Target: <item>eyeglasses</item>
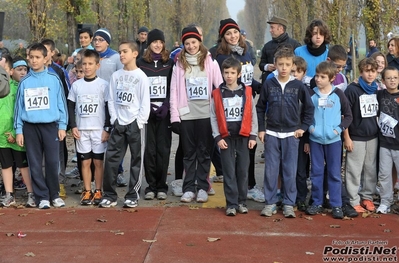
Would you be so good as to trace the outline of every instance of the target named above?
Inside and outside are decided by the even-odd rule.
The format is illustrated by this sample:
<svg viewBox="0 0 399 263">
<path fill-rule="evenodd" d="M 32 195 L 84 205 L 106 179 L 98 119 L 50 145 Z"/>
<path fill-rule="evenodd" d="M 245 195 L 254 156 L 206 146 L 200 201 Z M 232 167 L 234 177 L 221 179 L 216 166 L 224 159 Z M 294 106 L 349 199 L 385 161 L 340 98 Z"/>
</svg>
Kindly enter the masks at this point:
<svg viewBox="0 0 399 263">
<path fill-rule="evenodd" d="M 93 41 L 93 43 L 98 42 L 102 43 L 103 42 L 106 40 L 102 38 L 94 38 Z"/>
<path fill-rule="evenodd" d="M 385 80 L 389 80 L 389 81 L 393 80 L 397 80 L 399 78 L 397 77 L 388 77 L 386 78 L 385 79 Z"/>
</svg>

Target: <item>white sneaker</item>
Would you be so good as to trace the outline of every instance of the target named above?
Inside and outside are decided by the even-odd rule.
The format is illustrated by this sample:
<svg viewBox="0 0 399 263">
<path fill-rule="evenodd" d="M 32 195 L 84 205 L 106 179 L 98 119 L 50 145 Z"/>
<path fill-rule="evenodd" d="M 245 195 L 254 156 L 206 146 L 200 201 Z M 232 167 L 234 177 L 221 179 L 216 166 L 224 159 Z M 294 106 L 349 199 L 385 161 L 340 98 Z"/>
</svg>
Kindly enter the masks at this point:
<svg viewBox="0 0 399 263">
<path fill-rule="evenodd" d="M 47 200 L 41 200 L 39 204 L 39 209 L 49 209 L 50 207 L 50 202 Z"/>
<path fill-rule="evenodd" d="M 256 186 L 255 187 L 247 191 L 247 199 L 256 201 L 257 202 L 264 203 L 265 201 L 265 199 L 263 191 Z"/>
<path fill-rule="evenodd" d="M 155 197 L 155 193 L 153 192 L 148 192 L 147 194 L 146 192 L 144 199 L 147 200 L 153 200 Z"/>
<path fill-rule="evenodd" d="M 200 203 L 204 203 L 208 201 L 208 196 L 207 192 L 201 189 L 200 189 L 197 194 L 197 196 L 196 201 Z"/>
<path fill-rule="evenodd" d="M 80 177 L 80 173 L 79 172 L 78 167 L 73 168 L 70 172 L 69 171 L 66 175 L 67 178 L 71 179 L 75 179 Z"/>
<path fill-rule="evenodd" d="M 193 192 L 189 191 L 187 192 L 185 192 L 181 197 L 180 201 L 185 203 L 189 203 L 193 201 L 192 200 L 195 198 L 195 194 Z"/>
<path fill-rule="evenodd" d="M 386 214 L 390 212 L 390 207 L 386 206 L 388 205 L 380 204 L 381 205 L 377 208 L 376 213 L 381 214 Z"/>
<path fill-rule="evenodd" d="M 60 198 L 57 198 L 53 200 L 52 203 L 54 207 L 58 208 L 63 207 L 65 206 L 65 202 Z"/>
<path fill-rule="evenodd" d="M 177 179 L 179 180 L 175 180 L 171 182 L 172 192 L 173 195 L 179 197 L 181 197 L 183 194 L 182 188 L 183 184 L 183 180 L 181 179 Z"/>
<path fill-rule="evenodd" d="M 207 191 L 208 195 L 215 195 L 216 193 L 216 192 L 212 186 L 208 191 L 208 193 Z"/>
</svg>

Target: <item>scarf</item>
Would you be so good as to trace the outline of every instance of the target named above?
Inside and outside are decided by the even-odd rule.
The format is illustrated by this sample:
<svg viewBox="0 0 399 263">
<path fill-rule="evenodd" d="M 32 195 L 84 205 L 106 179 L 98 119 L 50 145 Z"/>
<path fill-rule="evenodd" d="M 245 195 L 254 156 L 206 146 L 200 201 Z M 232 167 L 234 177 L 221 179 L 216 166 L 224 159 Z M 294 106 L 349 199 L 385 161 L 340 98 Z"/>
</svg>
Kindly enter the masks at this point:
<svg viewBox="0 0 399 263">
<path fill-rule="evenodd" d="M 374 81 L 369 85 L 364 81 L 362 77 L 359 77 L 358 82 L 359 80 L 359 84 L 364 91 L 368 94 L 374 94 L 377 90 L 378 86 L 376 82 Z"/>
<path fill-rule="evenodd" d="M 288 35 L 286 32 L 282 34 L 281 35 L 275 38 L 272 38 L 272 40 L 278 43 L 282 43 L 283 42 L 287 39 L 288 39 Z"/>
<path fill-rule="evenodd" d="M 236 52 L 237 53 L 241 56 L 243 55 L 244 49 L 245 48 L 243 48 L 237 44 L 238 45 L 230 45 L 229 43 L 229 46 L 232 52 Z"/>
<path fill-rule="evenodd" d="M 105 52 L 100 53 L 100 58 L 105 58 L 110 57 L 115 54 L 117 54 L 117 52 L 113 50 L 109 47 L 104 51 Z"/>
<path fill-rule="evenodd" d="M 193 55 L 190 54 L 186 52 L 185 54 L 186 58 L 187 61 L 189 65 L 195 66 L 198 65 L 198 57 L 199 57 L 201 53 L 199 50 L 199 52 Z"/>
<path fill-rule="evenodd" d="M 152 53 L 151 56 L 153 60 L 153 61 L 157 61 L 162 59 L 162 55 L 160 54 L 158 54 Z"/>
<path fill-rule="evenodd" d="M 326 50 L 326 44 L 324 43 L 317 48 L 313 48 L 311 44 L 307 44 L 307 49 L 310 54 L 317 57 L 318 56 L 322 55 Z"/>
</svg>

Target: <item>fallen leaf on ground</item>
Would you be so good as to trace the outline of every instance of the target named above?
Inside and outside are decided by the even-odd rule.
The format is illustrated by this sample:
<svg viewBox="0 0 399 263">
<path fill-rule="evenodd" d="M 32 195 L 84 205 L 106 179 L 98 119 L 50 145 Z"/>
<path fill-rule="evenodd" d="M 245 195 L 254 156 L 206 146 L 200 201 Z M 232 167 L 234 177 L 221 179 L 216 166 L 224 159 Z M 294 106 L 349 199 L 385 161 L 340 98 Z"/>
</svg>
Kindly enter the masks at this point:
<svg viewBox="0 0 399 263">
<path fill-rule="evenodd" d="M 343 220 L 354 220 L 354 219 L 350 217 L 344 216 Z"/>
<path fill-rule="evenodd" d="M 28 214 L 26 213 L 22 214 L 20 214 L 17 216 L 24 217 L 28 216 Z"/>
<path fill-rule="evenodd" d="M 372 214 L 369 212 L 363 212 L 362 214 L 362 218 L 366 218 Z"/>
<path fill-rule="evenodd" d="M 312 252 L 306 252 L 306 255 L 314 255 L 314 253 Z"/>
<path fill-rule="evenodd" d="M 372 218 L 379 218 L 382 216 L 377 214 L 373 213 L 369 216 Z"/>
<path fill-rule="evenodd" d="M 70 211 L 66 211 L 69 213 L 76 213 L 76 210 L 68 210 Z"/>
<path fill-rule="evenodd" d="M 29 252 L 25 254 L 25 256 L 30 257 L 35 257 L 35 254 L 33 252 Z"/>
<path fill-rule="evenodd" d="M 97 218 L 97 221 L 100 222 L 107 222 L 107 220 L 102 218 Z"/>
<path fill-rule="evenodd" d="M 389 229 L 384 229 L 384 232 L 393 232 Z"/>
<path fill-rule="evenodd" d="M 273 222 L 279 222 L 283 220 L 283 218 L 276 218 L 278 219 L 273 219 Z"/>
<path fill-rule="evenodd" d="M 124 235 L 124 232 L 115 232 L 115 235 Z"/>
<path fill-rule="evenodd" d="M 330 225 L 330 228 L 340 228 L 340 225 Z"/>
<path fill-rule="evenodd" d="M 14 236 L 14 233 L 6 233 L 6 236 L 9 237 Z"/>
<path fill-rule="evenodd" d="M 54 224 L 54 220 L 50 220 L 46 222 L 45 225 L 50 225 Z"/>
<path fill-rule="evenodd" d="M 221 240 L 221 238 L 217 238 L 209 237 L 207 239 L 208 242 L 215 242 L 219 240 Z"/>
<path fill-rule="evenodd" d="M 5 213 L 0 213 L 0 216 L 5 215 Z"/>
<path fill-rule="evenodd" d="M 27 208 L 23 205 L 19 205 L 15 207 L 18 209 L 23 209 Z"/>
<path fill-rule="evenodd" d="M 189 209 L 192 210 L 199 209 L 199 206 L 191 205 L 189 205 Z"/>
<path fill-rule="evenodd" d="M 187 243 L 186 246 L 195 246 L 195 244 L 191 243 Z"/>
<path fill-rule="evenodd" d="M 152 243 L 156 242 L 158 240 L 152 240 L 142 239 L 143 242 Z"/>
<path fill-rule="evenodd" d="M 385 226 L 387 224 L 379 224 L 379 226 Z"/>
<path fill-rule="evenodd" d="M 309 221 L 313 220 L 313 218 L 309 216 L 308 216 L 303 217 L 307 220 L 309 220 Z"/>
<path fill-rule="evenodd" d="M 47 212 L 46 215 L 51 215 L 52 213 L 51 212 Z"/>
<path fill-rule="evenodd" d="M 139 212 L 137 211 L 139 210 L 135 209 L 129 208 L 131 209 L 125 209 L 121 210 L 129 213 Z"/>
<path fill-rule="evenodd" d="M 39 244 L 42 244 L 44 242 L 41 241 L 39 241 L 35 243 Z"/>
<path fill-rule="evenodd" d="M 326 216 L 328 214 L 324 213 L 321 213 L 322 216 Z"/>
</svg>

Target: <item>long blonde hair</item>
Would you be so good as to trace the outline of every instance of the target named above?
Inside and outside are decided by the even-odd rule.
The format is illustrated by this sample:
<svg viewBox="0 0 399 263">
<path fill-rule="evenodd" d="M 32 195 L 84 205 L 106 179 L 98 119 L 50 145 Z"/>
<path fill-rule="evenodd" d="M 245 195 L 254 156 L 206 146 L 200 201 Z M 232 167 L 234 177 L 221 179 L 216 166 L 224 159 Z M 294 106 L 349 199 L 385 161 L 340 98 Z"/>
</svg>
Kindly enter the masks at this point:
<svg viewBox="0 0 399 263">
<path fill-rule="evenodd" d="M 204 46 L 202 42 L 200 42 L 199 49 L 200 54 L 197 59 L 198 59 L 198 64 L 200 67 L 201 71 L 204 71 L 205 67 L 205 61 L 208 55 L 208 51 L 206 47 Z M 191 69 L 191 65 L 188 62 L 186 58 L 186 52 L 184 47 L 179 54 L 178 57 L 178 59 L 182 65 L 182 66 L 185 71 L 188 69 L 192 70 Z"/>
</svg>

